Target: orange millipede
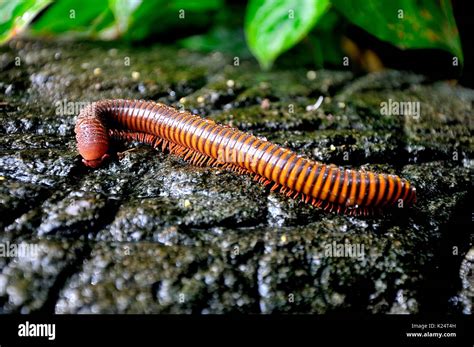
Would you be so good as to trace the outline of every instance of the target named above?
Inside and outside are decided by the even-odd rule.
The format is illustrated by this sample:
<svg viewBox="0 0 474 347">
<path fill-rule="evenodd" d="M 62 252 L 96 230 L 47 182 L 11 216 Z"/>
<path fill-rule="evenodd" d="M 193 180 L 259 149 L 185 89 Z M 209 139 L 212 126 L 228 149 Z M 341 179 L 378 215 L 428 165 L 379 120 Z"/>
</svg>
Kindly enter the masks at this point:
<svg viewBox="0 0 474 347">
<path fill-rule="evenodd" d="M 151 145 L 154 149 L 160 146 L 198 166 L 207 165 L 216 166 L 251 175 L 257 180 L 267 185 L 273 183 L 271 190 L 279 189 L 285 194 L 294 198 L 300 196 L 303 201 L 326 210 L 353 215 L 366 215 L 382 208 L 397 205 L 401 207 L 408 206 L 416 202 L 416 189 L 407 181 L 395 175 L 380 174 L 367 171 L 347 169 L 321 163 L 305 158 L 290 150 L 226 125 L 222 125 L 187 112 L 181 112 L 164 104 L 141 100 L 127 100 L 116 99 L 95 102 L 82 110 L 78 117 L 75 128 L 78 151 L 83 158 L 83 164 L 93 168 L 98 168 L 108 156 L 110 140 L 138 141 Z"/>
</svg>

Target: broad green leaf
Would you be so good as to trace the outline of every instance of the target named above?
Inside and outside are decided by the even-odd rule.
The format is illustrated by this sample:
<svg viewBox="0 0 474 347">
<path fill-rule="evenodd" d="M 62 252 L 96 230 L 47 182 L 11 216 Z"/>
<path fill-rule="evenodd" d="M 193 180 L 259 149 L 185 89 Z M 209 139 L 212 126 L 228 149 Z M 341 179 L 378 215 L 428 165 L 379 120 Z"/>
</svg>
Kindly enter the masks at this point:
<svg viewBox="0 0 474 347">
<path fill-rule="evenodd" d="M 218 9 L 223 6 L 222 0 L 173 0 L 168 2 L 171 8 L 178 10 L 182 9 L 186 11 L 196 11 L 200 12 L 205 11 Z"/>
<path fill-rule="evenodd" d="M 206 15 L 206 11 L 219 9 L 223 0 L 84 0 L 58 0 L 32 25 L 32 32 L 39 34 L 52 34 L 65 33 L 71 36 L 84 36 L 105 39 L 111 39 L 124 38 L 128 40 L 141 40 L 149 37 L 157 33 L 162 33 L 179 28 L 184 28 L 202 25 L 203 21 L 208 22 L 210 17 Z M 181 12 L 185 18 L 180 18 Z"/>
<path fill-rule="evenodd" d="M 0 0 L 0 43 L 7 41 L 25 28 L 35 16 L 49 4 L 51 3 L 51 0 Z"/>
<path fill-rule="evenodd" d="M 104 28 L 96 28 L 100 31 L 98 36 L 102 39 L 115 39 L 123 36 L 124 32 L 125 34 L 129 28 L 131 20 L 131 17 L 136 9 L 142 4 L 142 0 L 109 0 L 109 7 L 114 17 L 108 27 Z"/>
<path fill-rule="evenodd" d="M 263 68 L 268 69 L 279 55 L 293 46 L 306 36 L 326 10 L 329 4 L 329 0 L 276 0 L 272 1 L 258 0 L 250 0 L 247 9 L 245 21 L 245 29 L 247 41 L 250 49 Z"/>
<path fill-rule="evenodd" d="M 138 6 L 134 12 L 130 14 L 129 21 L 129 29 L 124 36 L 127 40 L 135 41 L 142 40 L 152 35 L 163 31 L 179 20 L 178 15 L 178 10 L 174 8 L 171 8 L 171 2 L 169 3 L 163 0 L 145 0 Z"/>
<path fill-rule="evenodd" d="M 128 29 L 130 22 L 130 17 L 141 3 L 141 0 L 109 0 L 110 6 L 115 18 L 116 24 L 120 32 L 124 32 Z"/>
<path fill-rule="evenodd" d="M 141 4 L 137 8 L 130 16 L 129 21 L 129 29 L 124 37 L 129 40 L 141 40 L 155 34 L 198 27 L 210 24 L 211 17 L 207 16 L 207 12 L 214 10 L 218 10 L 223 4 L 223 0 L 143 0 Z"/>
<path fill-rule="evenodd" d="M 462 63 L 463 57 L 460 40 L 451 5 L 449 0 L 415 0 L 331 0 L 335 7 L 350 21 L 382 40 L 390 42 L 402 49 L 413 48 L 437 48 L 446 50 L 459 58 Z"/>
<path fill-rule="evenodd" d="M 34 33 L 49 34 L 54 34 L 67 32 L 80 33 L 88 35 L 96 32 L 98 28 L 103 28 L 110 24 L 114 19 L 108 0 L 83 0 L 79 1 L 73 0 L 56 0 L 39 19 L 32 24 L 32 30 Z"/>
</svg>

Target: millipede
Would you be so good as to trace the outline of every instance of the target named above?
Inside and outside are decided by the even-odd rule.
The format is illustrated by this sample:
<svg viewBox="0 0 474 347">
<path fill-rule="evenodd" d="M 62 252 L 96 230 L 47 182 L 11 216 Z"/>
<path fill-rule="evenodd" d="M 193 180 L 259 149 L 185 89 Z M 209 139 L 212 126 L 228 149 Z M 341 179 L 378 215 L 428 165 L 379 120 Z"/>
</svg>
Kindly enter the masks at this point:
<svg viewBox="0 0 474 347">
<path fill-rule="evenodd" d="M 412 205 L 416 200 L 416 189 L 406 180 L 394 175 L 377 173 L 369 171 L 348 169 L 318 162 L 312 160 L 271 142 L 227 125 L 223 125 L 186 111 L 181 111 L 161 103 L 142 100 L 132 100 L 114 99 L 94 102 L 83 109 L 77 118 L 75 129 L 78 150 L 85 165 L 92 168 L 98 168 L 110 155 L 111 141 L 138 141 L 181 157 L 195 165 L 202 166 L 207 165 L 231 170 L 240 174 L 250 174 L 255 180 L 267 185 L 273 183 L 271 191 L 278 189 L 288 197 L 299 198 L 305 202 L 328 211 L 353 215 L 368 215 L 389 207 L 404 207 Z"/>
</svg>

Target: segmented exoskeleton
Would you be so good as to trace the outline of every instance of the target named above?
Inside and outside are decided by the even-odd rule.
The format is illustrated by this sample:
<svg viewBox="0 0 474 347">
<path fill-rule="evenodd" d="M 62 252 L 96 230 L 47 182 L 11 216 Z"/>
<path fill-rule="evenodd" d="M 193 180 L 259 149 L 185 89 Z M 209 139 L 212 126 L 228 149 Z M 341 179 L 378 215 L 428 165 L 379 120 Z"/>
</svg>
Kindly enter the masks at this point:
<svg viewBox="0 0 474 347">
<path fill-rule="evenodd" d="M 294 198 L 301 196 L 302 200 L 327 210 L 352 214 L 368 214 L 381 208 L 396 205 L 410 206 L 416 199 L 416 190 L 409 182 L 394 175 L 381 174 L 368 171 L 346 169 L 314 161 L 273 143 L 226 125 L 221 125 L 188 112 L 181 112 L 164 104 L 140 100 L 124 100 L 119 99 L 95 102 L 84 109 L 78 117 L 75 129 L 78 149 L 86 166 L 97 168 L 107 156 L 111 139 L 140 141 L 156 148 L 160 146 L 196 165 L 208 165 L 224 167 L 240 173 L 248 173 L 266 185 L 273 182 L 272 190 L 279 188 L 283 193 Z"/>
</svg>

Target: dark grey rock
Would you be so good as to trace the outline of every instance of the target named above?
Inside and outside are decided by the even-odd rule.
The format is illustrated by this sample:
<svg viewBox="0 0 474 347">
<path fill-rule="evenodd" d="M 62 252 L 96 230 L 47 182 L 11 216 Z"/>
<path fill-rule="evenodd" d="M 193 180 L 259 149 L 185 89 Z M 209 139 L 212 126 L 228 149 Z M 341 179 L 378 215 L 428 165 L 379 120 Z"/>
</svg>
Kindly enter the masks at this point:
<svg viewBox="0 0 474 347">
<path fill-rule="evenodd" d="M 309 79 L 304 69 L 261 71 L 253 60 L 243 60 L 239 67 L 233 66 L 231 58 L 218 53 L 205 55 L 169 47 L 133 48 L 95 43 L 49 43 L 38 41 L 12 41 L 9 46 L 0 48 L 0 92 L 4 95 L 0 104 L 0 246 L 24 244 L 41 245 L 40 257 L 0 257 L 0 312 L 115 313 L 338 312 L 409 313 L 472 311 L 472 260 L 469 251 L 472 191 L 472 115 L 474 91 L 444 82 L 429 82 L 425 77 L 402 71 L 388 71 L 357 77 L 346 71 L 318 71 Z M 119 155 L 95 171 L 84 167 L 76 153 L 73 129 L 77 110 L 67 110 L 68 102 L 88 102 L 107 98 L 139 98 L 161 101 L 243 129 L 321 161 L 402 175 L 417 187 L 418 203 L 409 211 L 392 211 L 365 219 L 329 214 L 261 186 L 248 177 L 212 168 L 195 167 L 175 157 L 135 143 L 118 147 Z M 381 114 L 381 104 L 390 100 L 420 102 L 420 117 Z M 344 247 L 353 254 L 337 255 L 337 248 Z M 11 63 L 17 55 L 22 58 L 20 67 Z"/>
</svg>

